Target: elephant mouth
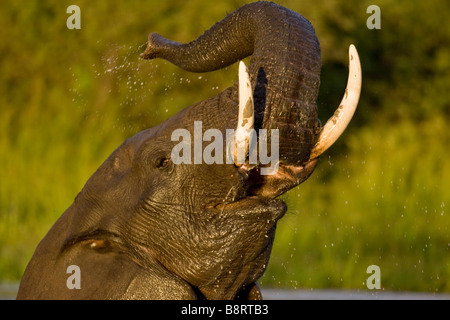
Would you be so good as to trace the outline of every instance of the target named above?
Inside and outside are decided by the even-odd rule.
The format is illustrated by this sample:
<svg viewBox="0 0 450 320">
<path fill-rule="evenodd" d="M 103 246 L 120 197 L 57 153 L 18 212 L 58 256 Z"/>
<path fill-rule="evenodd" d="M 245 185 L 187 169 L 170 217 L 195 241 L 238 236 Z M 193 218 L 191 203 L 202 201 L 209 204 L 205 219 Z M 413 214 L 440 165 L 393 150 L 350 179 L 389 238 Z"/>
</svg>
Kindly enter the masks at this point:
<svg viewBox="0 0 450 320">
<path fill-rule="evenodd" d="M 246 171 L 245 165 L 238 169 L 242 171 L 248 176 L 245 182 L 245 188 L 247 191 L 247 196 L 252 197 L 259 197 L 267 199 L 274 199 L 284 193 L 308 179 L 313 172 L 319 160 L 317 159 L 309 160 L 301 165 L 292 165 L 284 163 L 279 163 L 276 173 L 271 175 L 261 175 L 261 167 L 256 167 L 248 171 Z"/>
</svg>

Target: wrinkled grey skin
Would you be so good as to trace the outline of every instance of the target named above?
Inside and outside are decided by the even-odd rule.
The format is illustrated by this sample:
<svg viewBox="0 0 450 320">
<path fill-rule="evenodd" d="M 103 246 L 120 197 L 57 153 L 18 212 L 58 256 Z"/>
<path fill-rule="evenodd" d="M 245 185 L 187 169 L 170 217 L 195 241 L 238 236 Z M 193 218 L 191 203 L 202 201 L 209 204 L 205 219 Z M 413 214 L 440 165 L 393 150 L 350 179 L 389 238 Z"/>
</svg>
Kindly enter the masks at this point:
<svg viewBox="0 0 450 320">
<path fill-rule="evenodd" d="M 275 176 L 260 176 L 258 167 L 250 170 L 230 164 L 187 164 L 175 165 L 170 160 L 171 151 L 176 142 L 170 140 L 174 129 L 185 128 L 193 133 L 193 121 L 202 121 L 204 131 L 211 127 L 224 131 L 236 127 L 238 111 L 238 83 L 213 98 L 194 104 L 157 126 L 143 131 L 128 139 L 112 153 L 87 182 L 72 204 L 59 219 L 38 246 L 23 276 L 17 299 L 255 299 L 262 298 L 255 282 L 263 273 L 268 263 L 277 221 L 285 214 L 286 204 L 274 198 L 308 178 L 318 161 L 307 161 L 320 129 L 316 104 L 320 72 L 320 48 L 312 26 L 301 15 L 272 3 L 260 2 L 247 5 L 230 14 L 192 43 L 182 44 L 167 40 L 154 33 L 149 35 L 149 44 L 142 57 L 146 59 L 164 58 L 184 69 L 196 72 L 204 72 L 222 68 L 252 54 L 249 68 L 255 90 L 255 128 L 280 129 L 280 169 Z M 78 265 L 81 271 L 81 289 L 68 289 L 66 283 L 69 276 L 66 272 L 69 265 Z"/>
</svg>

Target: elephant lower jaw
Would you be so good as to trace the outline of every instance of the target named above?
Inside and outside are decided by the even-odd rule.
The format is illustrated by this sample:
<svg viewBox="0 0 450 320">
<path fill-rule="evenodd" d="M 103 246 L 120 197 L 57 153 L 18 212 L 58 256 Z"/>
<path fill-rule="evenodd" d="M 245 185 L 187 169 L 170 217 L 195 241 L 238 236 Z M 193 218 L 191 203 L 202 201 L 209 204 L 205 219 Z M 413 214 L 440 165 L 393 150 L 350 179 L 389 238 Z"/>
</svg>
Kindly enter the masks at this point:
<svg viewBox="0 0 450 320">
<path fill-rule="evenodd" d="M 260 172 L 260 168 L 255 168 L 249 171 L 248 170 L 247 189 L 247 194 L 251 196 L 256 196 L 268 199 L 273 199 L 295 187 L 308 179 L 314 170 L 318 162 L 318 158 L 308 161 L 302 165 L 298 166 L 280 163 L 277 172 L 271 175 L 262 175 Z"/>
<path fill-rule="evenodd" d="M 194 288 L 198 288 L 197 294 L 209 300 L 222 299 L 251 298 L 257 292 L 247 291 L 262 275 L 267 267 L 275 235 L 276 223 L 285 215 L 287 207 L 285 203 L 278 199 L 266 199 L 255 196 L 248 196 L 232 202 L 228 202 L 212 207 L 207 208 L 202 217 L 215 217 L 209 219 L 207 235 L 212 237 L 210 241 L 211 247 L 203 247 L 202 252 L 207 253 L 208 257 L 203 257 L 194 268 L 187 268 L 184 264 L 180 270 L 177 264 L 174 273 L 184 279 Z M 202 247 L 200 243 L 195 243 L 196 248 Z M 215 229 L 213 221 L 217 222 Z M 215 234 L 217 230 L 217 238 Z"/>
</svg>

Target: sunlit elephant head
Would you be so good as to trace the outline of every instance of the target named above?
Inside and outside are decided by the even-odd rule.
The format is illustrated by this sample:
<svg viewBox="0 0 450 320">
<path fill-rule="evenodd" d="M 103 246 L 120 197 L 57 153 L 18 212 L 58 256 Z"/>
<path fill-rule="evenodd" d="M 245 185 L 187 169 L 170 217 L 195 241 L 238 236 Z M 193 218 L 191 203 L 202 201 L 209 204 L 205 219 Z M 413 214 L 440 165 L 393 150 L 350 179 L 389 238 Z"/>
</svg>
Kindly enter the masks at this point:
<svg viewBox="0 0 450 320">
<path fill-rule="evenodd" d="M 285 213 L 286 205 L 276 197 L 306 180 L 316 167 L 318 157 L 339 137 L 352 117 L 359 97 L 361 80 L 358 56 L 354 47 L 350 46 L 350 67 L 349 82 L 342 101 L 332 118 L 322 127 L 318 118 L 316 101 L 319 87 L 321 62 L 319 42 L 310 23 L 299 14 L 271 2 L 257 2 L 244 6 L 230 14 L 194 41 L 184 44 L 168 40 L 155 33 L 149 35 L 147 48 L 141 56 L 145 59 L 163 58 L 186 70 L 194 72 L 205 72 L 220 69 L 251 55 L 248 70 L 242 62 L 239 68 L 239 81 L 214 97 L 192 105 L 157 126 L 138 133 L 119 146 L 92 176 L 70 206 L 40 243 L 24 274 L 17 298 L 111 299 L 132 298 L 162 299 L 187 298 L 228 299 L 261 297 L 255 282 L 264 272 L 268 264 L 277 222 Z M 69 288 L 67 269 L 73 265 L 79 267 L 81 289 Z"/>
</svg>

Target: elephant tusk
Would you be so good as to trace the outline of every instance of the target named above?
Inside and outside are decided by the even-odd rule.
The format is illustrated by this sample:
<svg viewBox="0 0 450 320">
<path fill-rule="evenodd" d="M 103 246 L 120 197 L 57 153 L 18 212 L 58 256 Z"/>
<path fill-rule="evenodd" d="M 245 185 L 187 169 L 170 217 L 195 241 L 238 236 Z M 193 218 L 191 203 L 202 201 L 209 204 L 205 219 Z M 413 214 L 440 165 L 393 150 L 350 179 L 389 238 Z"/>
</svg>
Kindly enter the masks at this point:
<svg viewBox="0 0 450 320">
<path fill-rule="evenodd" d="M 254 137 L 254 111 L 253 92 L 249 74 L 245 64 L 242 60 L 239 65 L 239 107 L 238 122 L 235 134 L 234 163 L 240 165 L 244 164 L 249 152 L 250 146 L 252 145 L 252 141 Z"/>
<path fill-rule="evenodd" d="M 341 102 L 334 114 L 327 122 L 321 131 L 317 142 L 313 148 L 310 155 L 310 160 L 316 159 L 332 145 L 340 136 L 344 131 L 354 115 L 360 96 L 362 76 L 361 73 L 361 67 L 358 53 L 353 43 L 349 48 L 349 72 L 346 90 Z"/>
</svg>

